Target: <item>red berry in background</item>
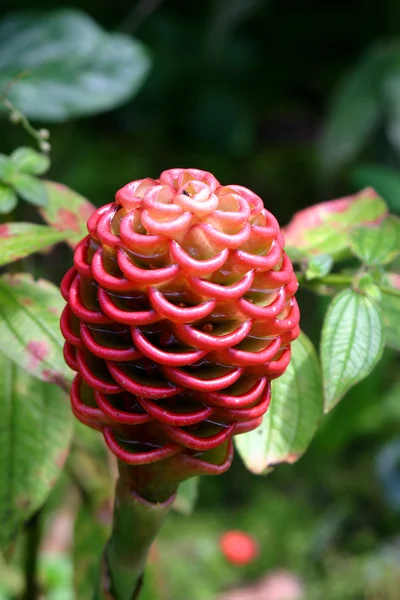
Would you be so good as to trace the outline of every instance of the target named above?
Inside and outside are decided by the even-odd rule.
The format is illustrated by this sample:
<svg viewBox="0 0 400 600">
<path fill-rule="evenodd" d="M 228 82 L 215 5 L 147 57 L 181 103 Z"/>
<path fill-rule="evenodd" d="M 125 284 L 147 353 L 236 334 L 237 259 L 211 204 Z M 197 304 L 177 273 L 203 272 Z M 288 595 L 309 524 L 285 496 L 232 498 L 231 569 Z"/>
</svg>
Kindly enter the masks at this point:
<svg viewBox="0 0 400 600">
<path fill-rule="evenodd" d="M 178 455 L 201 466 L 205 472 L 220 472 L 228 468 L 232 459 L 232 436 L 258 427 L 270 402 L 270 382 L 284 372 L 290 360 L 290 344 L 299 334 L 299 310 L 294 296 L 298 285 L 290 261 L 284 251 L 284 240 L 276 220 L 256 194 L 238 185 L 222 186 L 210 173 L 195 169 L 174 169 L 163 172 L 158 180 L 146 179 L 131 182 L 117 192 L 115 201 L 97 210 L 88 221 L 89 234 L 76 247 L 73 266 L 64 277 L 61 289 L 67 303 L 61 319 L 61 327 L 65 340 L 65 360 L 76 373 L 71 394 L 72 409 L 79 420 L 103 433 L 105 442 L 122 464 L 143 465 Z M 225 460 L 216 459 L 215 448 L 226 447 Z"/>
<path fill-rule="evenodd" d="M 259 548 L 258 544 L 254 538 L 248 534 L 242 531 L 228 531 L 221 536 L 220 541 L 220 547 L 222 552 L 228 561 L 233 564 L 243 566 L 253 562 L 257 557 L 259 553 Z"/>
</svg>

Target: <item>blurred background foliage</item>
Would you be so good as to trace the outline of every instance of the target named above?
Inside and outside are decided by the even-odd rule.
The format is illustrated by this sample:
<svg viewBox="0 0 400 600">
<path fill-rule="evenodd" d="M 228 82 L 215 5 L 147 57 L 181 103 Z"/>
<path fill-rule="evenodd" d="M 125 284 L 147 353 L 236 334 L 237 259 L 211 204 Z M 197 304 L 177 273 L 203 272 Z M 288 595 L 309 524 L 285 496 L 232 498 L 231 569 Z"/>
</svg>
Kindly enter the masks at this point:
<svg viewBox="0 0 400 600">
<path fill-rule="evenodd" d="M 400 3 L 396 0 L 207 0 L 75 1 L 67 4 L 92 18 L 85 31 L 71 23 L 69 28 L 48 15 L 21 17 L 19 11 L 65 9 L 64 1 L 2 0 L 2 10 L 10 22 L 0 24 L 0 81 L 3 88 L 26 67 L 33 70 L 8 90 L 17 108 L 25 109 L 35 125 L 51 129 L 51 179 L 68 185 L 98 205 L 110 202 L 117 188 L 138 177 L 155 177 L 163 170 L 177 165 L 211 170 L 220 181 L 245 184 L 263 197 L 265 204 L 284 225 L 299 208 L 371 185 L 388 201 L 392 212 L 400 213 Z M 143 600 L 214 600 L 222 590 L 247 585 L 273 570 L 284 569 L 300 579 L 305 600 L 397 600 L 400 568 L 400 369 L 395 354 L 388 350 L 372 375 L 349 392 L 343 402 L 325 419 L 309 451 L 298 464 L 276 468 L 267 478 L 257 478 L 246 471 L 238 458 L 228 474 L 201 480 L 197 508 L 190 519 L 178 513 L 171 516 L 154 550 Z M 79 600 L 87 599 L 109 523 L 109 470 L 99 437 L 79 427 L 65 472 L 47 504 L 43 548 L 40 567 L 45 599 L 63 600 L 72 599 L 73 563 Z M 259 558 L 241 569 L 229 564 L 219 550 L 218 538 L 226 530 L 240 528 L 255 536 L 261 547 Z M 20 564 L 22 549 L 17 545 L 11 562 L 1 558 L 0 599 L 17 598 L 22 586 Z M 300 294 L 303 329 L 317 342 L 327 300 Z M 1 152 L 6 154 L 27 143 L 26 134 L 3 114 Z M 53 280 L 58 284 L 72 257 L 64 247 L 50 266 Z M 69 537 L 75 520 L 78 524 L 74 541 Z"/>
</svg>

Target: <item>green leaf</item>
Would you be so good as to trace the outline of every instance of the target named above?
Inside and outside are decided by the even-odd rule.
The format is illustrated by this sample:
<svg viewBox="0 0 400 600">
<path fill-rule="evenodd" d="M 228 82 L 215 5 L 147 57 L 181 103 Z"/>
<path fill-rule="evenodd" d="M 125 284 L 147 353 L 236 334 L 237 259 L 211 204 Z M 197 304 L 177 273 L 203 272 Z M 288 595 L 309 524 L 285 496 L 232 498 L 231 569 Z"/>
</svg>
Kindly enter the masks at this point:
<svg viewBox="0 0 400 600">
<path fill-rule="evenodd" d="M 309 255 L 331 254 L 335 259 L 350 256 L 349 241 L 349 235 L 353 229 L 362 225 L 378 225 L 387 214 L 387 207 L 383 199 L 377 195 L 373 189 L 367 188 L 357 194 L 336 200 L 316 204 L 297 213 L 283 231 L 287 245 Z"/>
<path fill-rule="evenodd" d="M 142 44 L 125 34 L 108 34 L 86 14 L 76 9 L 62 9 L 49 12 L 18 12 L 6 16 L 0 24 L 0 90 L 22 72 L 28 71 L 27 75 L 18 79 L 9 91 L 10 101 L 28 117 L 45 121 L 63 121 L 73 117 L 95 114 L 114 108 L 130 100 L 140 88 L 150 68 L 150 59 L 147 51 Z"/>
<path fill-rule="evenodd" d="M 0 546 L 5 546 L 18 531 L 23 522 L 31 516 L 43 503 L 56 482 L 67 456 L 72 433 L 72 415 L 66 394 L 56 386 L 43 383 L 33 378 L 3 355 L 0 356 Z"/>
<path fill-rule="evenodd" d="M 12 178 L 12 185 L 15 191 L 26 201 L 34 205 L 43 207 L 47 205 L 48 200 L 46 190 L 44 184 L 38 179 L 30 175 L 22 174 L 18 174 Z"/>
<path fill-rule="evenodd" d="M 280 463 L 292 463 L 299 459 L 307 448 L 313 437 L 322 413 L 323 397 L 321 373 L 317 355 L 311 342 L 305 334 L 301 333 L 299 338 L 292 345 L 292 356 L 290 364 L 284 374 L 272 382 L 272 397 L 271 404 L 260 427 L 253 431 L 235 437 L 236 446 L 247 468 L 255 473 L 260 474 Z"/>
<path fill-rule="evenodd" d="M 388 274 L 389 285 L 399 292 L 397 296 L 383 291 L 382 294 L 381 304 L 382 308 L 382 317 L 384 328 L 386 345 L 400 352 L 400 274 Z"/>
<path fill-rule="evenodd" d="M 185 481 L 180 484 L 178 489 L 178 493 L 174 503 L 174 509 L 179 512 L 187 516 L 192 513 L 197 500 L 198 495 L 199 479 L 198 477 L 193 477 Z"/>
<path fill-rule="evenodd" d="M 0 154 L 0 180 L 7 183 L 11 180 L 14 175 L 16 171 L 15 166 L 8 156 L 4 155 L 5 154 Z"/>
<path fill-rule="evenodd" d="M 59 327 L 59 321 L 64 302 L 57 287 L 47 281 L 40 279 L 36 281 L 28 274 L 18 274 L 14 275 L 5 275 L 0 278 L 0 351 L 27 371 L 41 380 L 55 383 L 68 390 L 72 373 L 65 363 L 63 356 L 63 340 Z"/>
<path fill-rule="evenodd" d="M 400 218 L 392 215 L 386 219 L 378 227 L 360 227 L 353 230 L 350 234 L 350 243 L 352 251 L 360 260 L 369 265 L 373 265 L 386 264 L 392 261 L 400 252 Z"/>
<path fill-rule="evenodd" d="M 16 206 L 18 202 L 17 197 L 13 191 L 10 187 L 6 185 L 0 184 L 0 214 L 6 214 L 12 211 Z M 0 251 L 1 253 L 1 248 Z"/>
<path fill-rule="evenodd" d="M 384 328 L 386 345 L 400 352 L 400 297 L 392 296 L 382 291 L 382 298 L 381 302 L 382 310 L 382 317 Z"/>
<path fill-rule="evenodd" d="M 377 303 L 381 303 L 382 295 L 381 290 L 371 274 L 372 273 L 363 273 L 356 281 L 356 288 L 361 294 L 365 295 Z"/>
<path fill-rule="evenodd" d="M 350 179 L 357 189 L 367 186 L 372 186 L 386 201 L 391 211 L 400 212 L 400 175 L 399 171 L 386 166 L 372 163 L 363 163 L 353 168 L 350 172 Z"/>
<path fill-rule="evenodd" d="M 89 218 L 97 208 L 85 198 L 64 185 L 56 182 L 46 181 L 45 186 L 48 199 L 48 204 L 45 208 L 41 208 L 39 211 L 43 219 L 51 226 L 60 231 L 68 231 L 68 243 L 73 247 L 88 233 L 86 225 Z"/>
<path fill-rule="evenodd" d="M 69 236 L 66 232 L 59 232 L 49 227 L 41 225 L 36 225 L 28 223 L 9 223 L 0 225 L 0 266 L 23 258 L 33 253 L 46 248 L 54 244 L 64 240 Z"/>
<path fill-rule="evenodd" d="M 373 369 L 379 360 L 383 351 L 384 339 L 381 316 L 374 302 L 365 296 L 352 290 L 345 290 L 334 298 L 330 305 L 324 321 L 321 342 L 321 358 L 324 384 L 325 412 L 329 412 L 345 394 L 348 389 L 367 376 Z"/>
<path fill-rule="evenodd" d="M 345 76 L 339 84 L 333 99 L 322 133 L 320 148 L 320 157 L 322 169 L 326 174 L 330 175 L 356 156 L 377 128 L 383 111 L 380 94 L 380 84 L 382 77 L 382 53 L 380 48 L 373 47 Z"/>
<path fill-rule="evenodd" d="M 320 255 L 312 256 L 308 262 L 307 267 L 305 272 L 305 276 L 307 280 L 311 280 L 316 278 L 320 278 L 328 274 L 331 270 L 333 266 L 333 259 L 331 255 L 327 254 L 322 254 Z"/>
<path fill-rule="evenodd" d="M 50 166 L 50 161 L 49 157 L 34 150 L 28 147 L 20 147 L 12 153 L 10 157 L 19 172 L 35 175 L 40 175 L 46 172 Z"/>
</svg>

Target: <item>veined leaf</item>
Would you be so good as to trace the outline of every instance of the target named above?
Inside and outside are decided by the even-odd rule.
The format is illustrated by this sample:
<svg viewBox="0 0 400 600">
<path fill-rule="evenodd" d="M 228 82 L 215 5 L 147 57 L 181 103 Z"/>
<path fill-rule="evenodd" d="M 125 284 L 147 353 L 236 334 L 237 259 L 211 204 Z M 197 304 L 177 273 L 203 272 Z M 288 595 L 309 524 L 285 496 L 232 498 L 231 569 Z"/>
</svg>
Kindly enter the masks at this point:
<svg viewBox="0 0 400 600">
<path fill-rule="evenodd" d="M 360 227 L 353 230 L 350 235 L 350 243 L 353 253 L 361 260 L 369 265 L 373 265 L 386 264 L 392 261 L 400 252 L 400 218 L 393 215 L 391 215 L 376 227 Z"/>
<path fill-rule="evenodd" d="M 326 315 L 322 331 L 321 346 L 321 356 L 324 386 L 325 406 L 325 412 L 329 412 L 345 394 L 348 389 L 367 376 L 372 370 L 380 359 L 383 350 L 384 340 L 382 321 L 380 313 L 374 302 L 365 296 L 352 290 L 344 290 L 333 299 Z"/>
<path fill-rule="evenodd" d="M 55 484 L 68 454 L 68 449 L 72 434 L 72 415 L 66 394 L 57 386 L 45 384 L 30 376 L 6 357 L 0 353 L 0 546 L 7 545 L 23 523 L 40 507 Z"/>
<path fill-rule="evenodd" d="M 272 395 L 271 404 L 260 426 L 255 430 L 235 437 L 236 446 L 247 468 L 255 473 L 260 474 L 280 463 L 292 463 L 299 459 L 305 451 L 311 441 L 322 413 L 323 399 L 322 383 L 319 362 L 314 348 L 309 338 L 302 332 L 300 337 L 292 343 L 292 356 L 290 364 L 284 374 L 272 382 Z"/>
<path fill-rule="evenodd" d="M 329 254 L 336 258 L 342 258 L 350 255 L 349 244 L 349 235 L 353 229 L 362 225 L 366 226 L 379 224 L 387 215 L 387 207 L 383 199 L 379 197 L 373 189 L 368 188 L 355 195 L 314 205 L 295 214 L 292 220 L 283 230 L 288 247 L 302 252 L 307 255 Z"/>
<path fill-rule="evenodd" d="M 62 184 L 50 181 L 46 181 L 45 186 L 49 201 L 47 206 L 39 210 L 42 217 L 49 225 L 60 231 L 68 231 L 68 242 L 73 248 L 88 233 L 86 225 L 89 218 L 97 208 L 85 198 Z"/>
<path fill-rule="evenodd" d="M 41 279 L 36 281 L 30 276 L 26 274 L 5 275 L 0 278 L 0 351 L 30 373 L 41 380 L 55 383 L 67 390 L 72 373 L 65 363 L 63 356 L 63 340 L 59 327 L 59 321 L 64 302 L 57 287 L 47 281 Z"/>
<path fill-rule="evenodd" d="M 59 232 L 49 227 L 27 223 L 9 223 L 0 225 L 0 266 L 23 258 L 33 253 L 46 248 L 65 239 L 69 236 L 67 232 Z"/>
</svg>

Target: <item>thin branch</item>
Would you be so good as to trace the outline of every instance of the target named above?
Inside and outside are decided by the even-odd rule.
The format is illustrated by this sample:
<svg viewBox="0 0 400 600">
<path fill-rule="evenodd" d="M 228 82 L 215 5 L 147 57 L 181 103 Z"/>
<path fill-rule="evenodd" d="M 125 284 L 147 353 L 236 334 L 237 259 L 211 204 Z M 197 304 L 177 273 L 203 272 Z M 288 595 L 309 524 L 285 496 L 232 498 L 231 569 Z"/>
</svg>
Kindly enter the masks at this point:
<svg viewBox="0 0 400 600">
<path fill-rule="evenodd" d="M 50 135 L 48 129 L 42 129 L 36 130 L 31 124 L 27 117 L 10 101 L 8 97 L 13 86 L 19 82 L 23 78 L 29 75 L 30 71 L 22 71 L 13 79 L 8 82 L 0 96 L 0 103 L 10 112 L 10 119 L 13 123 L 22 125 L 26 132 L 34 138 L 38 145 L 41 152 L 46 154 L 50 152 L 51 147 L 48 141 Z"/>
</svg>

